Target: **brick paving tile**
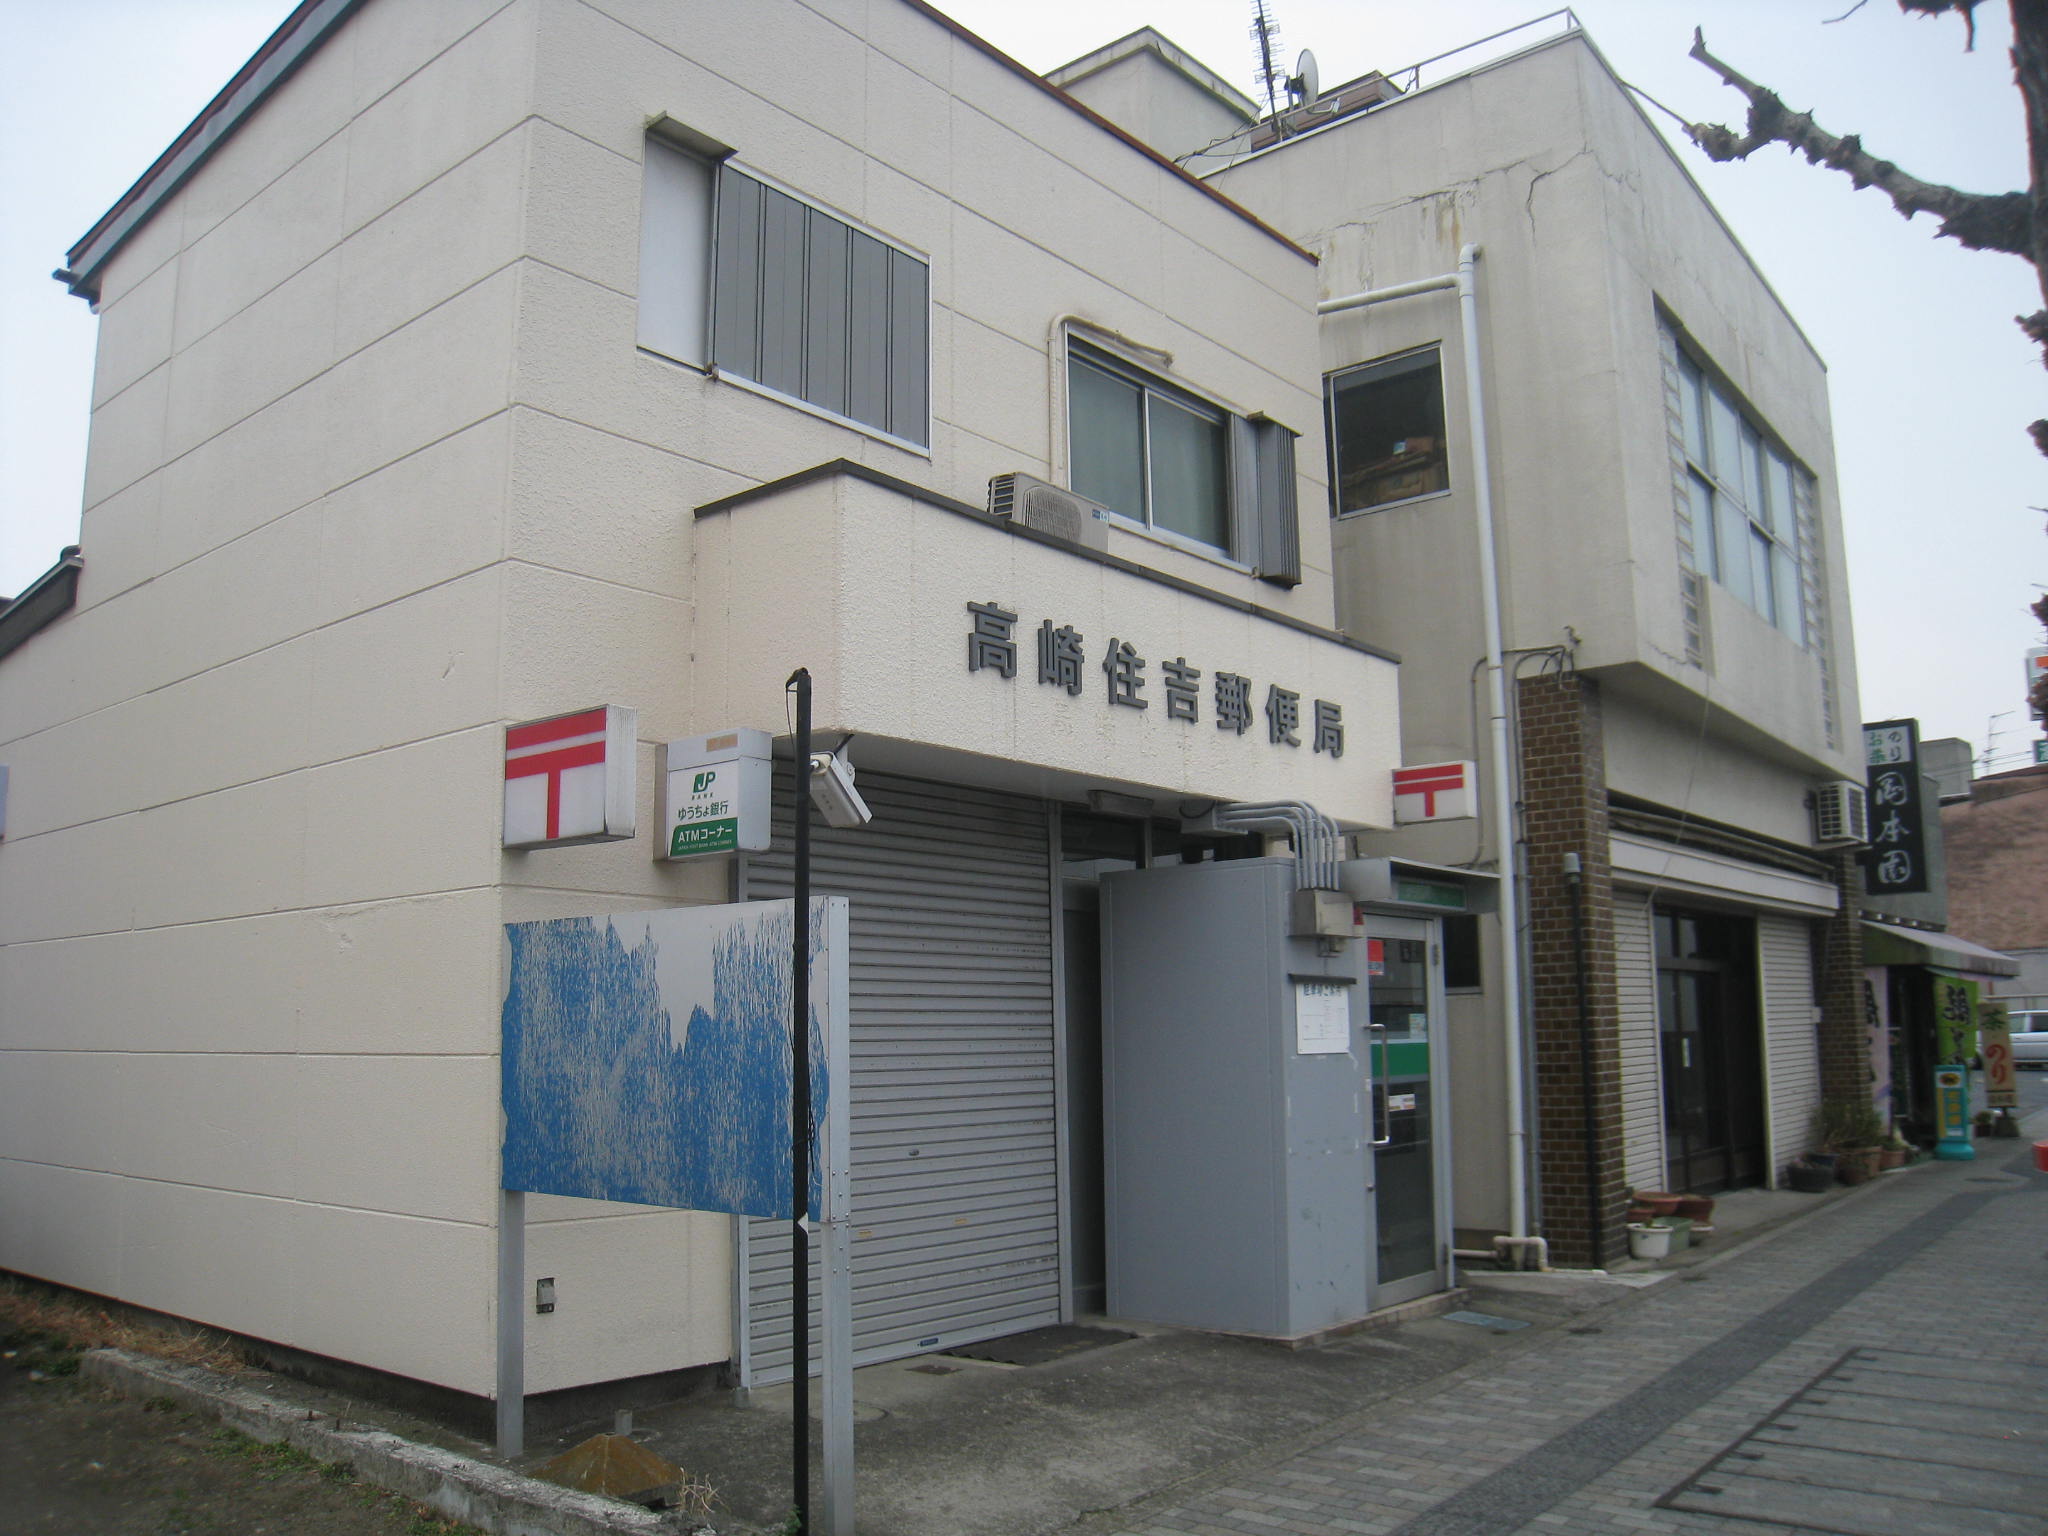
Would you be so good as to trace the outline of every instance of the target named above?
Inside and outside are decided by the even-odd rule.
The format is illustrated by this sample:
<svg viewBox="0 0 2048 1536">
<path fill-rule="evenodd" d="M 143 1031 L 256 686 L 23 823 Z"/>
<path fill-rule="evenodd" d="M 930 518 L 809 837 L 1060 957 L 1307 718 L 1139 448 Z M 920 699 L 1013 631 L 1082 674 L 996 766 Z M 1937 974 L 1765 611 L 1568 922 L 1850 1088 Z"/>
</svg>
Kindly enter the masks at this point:
<svg viewBox="0 0 2048 1536">
<path fill-rule="evenodd" d="M 1633 1536 L 1731 1536 L 1726 1517 L 1655 1506 L 1856 1348 L 1885 1348 L 1961 1361 L 2048 1362 L 2048 1342 L 2010 1336 L 2011 1312 L 1974 1306 L 1971 1297 L 2028 1294 L 2048 1231 L 2048 1201 L 2027 1200 L 2048 1178 L 1984 1179 L 1980 1164 L 1934 1165 L 1871 1187 L 1691 1274 L 1698 1283 L 1663 1282 L 1589 1315 L 1600 1333 L 1576 1335 L 1558 1328 L 1501 1358 L 1342 1421 L 1327 1440 L 1261 1467 L 1237 1466 L 1229 1480 L 1131 1529 L 1127 1536 L 1503 1536 L 1516 1531 Z M 1744 1518 L 1733 1536 L 1786 1536 L 1797 1528 Z M 1968 1487 L 1965 1477 L 1929 1486 Z"/>
</svg>

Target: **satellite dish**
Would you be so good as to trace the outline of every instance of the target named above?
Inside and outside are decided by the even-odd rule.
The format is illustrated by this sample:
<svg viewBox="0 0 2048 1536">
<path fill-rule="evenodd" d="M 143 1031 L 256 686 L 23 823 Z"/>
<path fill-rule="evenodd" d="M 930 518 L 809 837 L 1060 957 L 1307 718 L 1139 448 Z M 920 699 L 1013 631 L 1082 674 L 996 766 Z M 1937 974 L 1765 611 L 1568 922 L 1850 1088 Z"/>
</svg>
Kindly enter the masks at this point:
<svg viewBox="0 0 2048 1536">
<path fill-rule="evenodd" d="M 1294 106 L 1304 108 L 1311 106 L 1318 100 L 1320 91 L 1318 66 L 1312 51 L 1303 50 L 1299 56 L 1295 75 L 1288 80 L 1287 84 Z"/>
</svg>

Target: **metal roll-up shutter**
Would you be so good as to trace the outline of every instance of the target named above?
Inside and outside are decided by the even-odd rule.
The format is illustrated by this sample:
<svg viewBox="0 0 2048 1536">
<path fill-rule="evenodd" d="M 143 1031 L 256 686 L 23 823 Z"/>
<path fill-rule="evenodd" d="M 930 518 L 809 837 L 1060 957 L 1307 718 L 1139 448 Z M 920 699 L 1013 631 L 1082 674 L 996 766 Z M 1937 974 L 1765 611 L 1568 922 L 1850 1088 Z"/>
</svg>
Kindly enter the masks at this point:
<svg viewBox="0 0 2048 1536">
<path fill-rule="evenodd" d="M 1813 934 L 1808 919 L 1761 914 L 1757 920 L 1757 940 L 1762 1002 L 1769 1130 L 1770 1182 L 1775 1182 L 1775 1170 L 1807 1147 L 1814 1113 L 1820 1101 L 1819 1037 L 1814 1023 Z"/>
<path fill-rule="evenodd" d="M 1052 855 L 1047 807 L 1039 801 L 863 771 L 857 786 L 875 814 L 868 827 L 840 832 L 812 822 L 812 892 L 850 898 L 854 1355 L 861 1364 L 994 1337 L 1060 1320 L 1060 1269 L 1053 1000 Z M 750 1219 L 743 1237 L 743 1380 L 759 1384 L 789 1377 L 788 1224 Z M 787 769 L 778 764 L 774 851 L 747 859 L 745 898 L 776 899 L 792 894 Z"/>
<path fill-rule="evenodd" d="M 1649 900 L 1644 893 L 1618 889 L 1614 896 L 1614 930 L 1625 1176 L 1633 1189 L 1661 1189 L 1664 1182 L 1663 1114 L 1654 940 Z"/>
</svg>

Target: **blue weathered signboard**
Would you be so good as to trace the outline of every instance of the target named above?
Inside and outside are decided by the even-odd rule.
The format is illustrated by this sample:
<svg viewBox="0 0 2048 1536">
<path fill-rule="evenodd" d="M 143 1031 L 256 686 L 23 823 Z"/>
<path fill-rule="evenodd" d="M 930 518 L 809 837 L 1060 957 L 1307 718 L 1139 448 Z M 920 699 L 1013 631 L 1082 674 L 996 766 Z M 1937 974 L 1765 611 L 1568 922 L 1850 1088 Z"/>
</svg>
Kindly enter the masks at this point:
<svg viewBox="0 0 2048 1536">
<path fill-rule="evenodd" d="M 503 1187 L 512 1190 L 768 1217 L 790 1214 L 791 984 L 794 903 L 788 900 L 507 924 L 509 952 L 502 1027 Z M 838 1085 L 829 1080 L 827 1042 L 844 1029 L 846 898 L 817 898 L 811 903 L 811 1060 L 815 1124 L 823 1123 Z M 820 1219 L 824 1157 L 813 1154 L 809 1215 Z"/>
</svg>

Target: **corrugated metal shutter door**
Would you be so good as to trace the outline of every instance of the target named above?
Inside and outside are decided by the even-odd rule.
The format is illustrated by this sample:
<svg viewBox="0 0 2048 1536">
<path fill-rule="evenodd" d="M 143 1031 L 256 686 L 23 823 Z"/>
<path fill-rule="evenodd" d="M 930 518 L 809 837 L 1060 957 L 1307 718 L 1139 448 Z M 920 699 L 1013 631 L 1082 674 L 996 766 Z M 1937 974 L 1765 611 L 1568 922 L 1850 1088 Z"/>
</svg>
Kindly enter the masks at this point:
<svg viewBox="0 0 2048 1536">
<path fill-rule="evenodd" d="M 1821 1097 L 1817 1032 L 1813 1022 L 1812 929 L 1805 918 L 1760 916 L 1756 924 L 1763 1003 L 1768 1102 L 1770 1107 L 1768 1183 L 1777 1184 L 1776 1170 L 1807 1147 L 1812 1119 Z"/>
<path fill-rule="evenodd" d="M 1649 900 L 1642 892 L 1615 891 L 1614 918 L 1625 1176 L 1633 1189 L 1660 1189 L 1664 1181 L 1663 1111 L 1660 1066 L 1654 943 Z"/>
<path fill-rule="evenodd" d="M 851 1029 L 855 1359 L 864 1363 L 994 1337 L 1060 1320 L 1052 942 L 1052 857 L 1047 809 L 1038 801 L 863 772 L 858 784 L 876 819 L 859 831 L 834 831 L 813 823 L 813 890 L 851 898 Z M 762 1383 L 789 1376 L 787 1223 L 750 1220 L 747 1237 L 747 1378 Z M 786 771 L 777 774 L 775 851 L 749 859 L 745 894 L 750 900 L 786 897 L 791 885 Z"/>
</svg>

